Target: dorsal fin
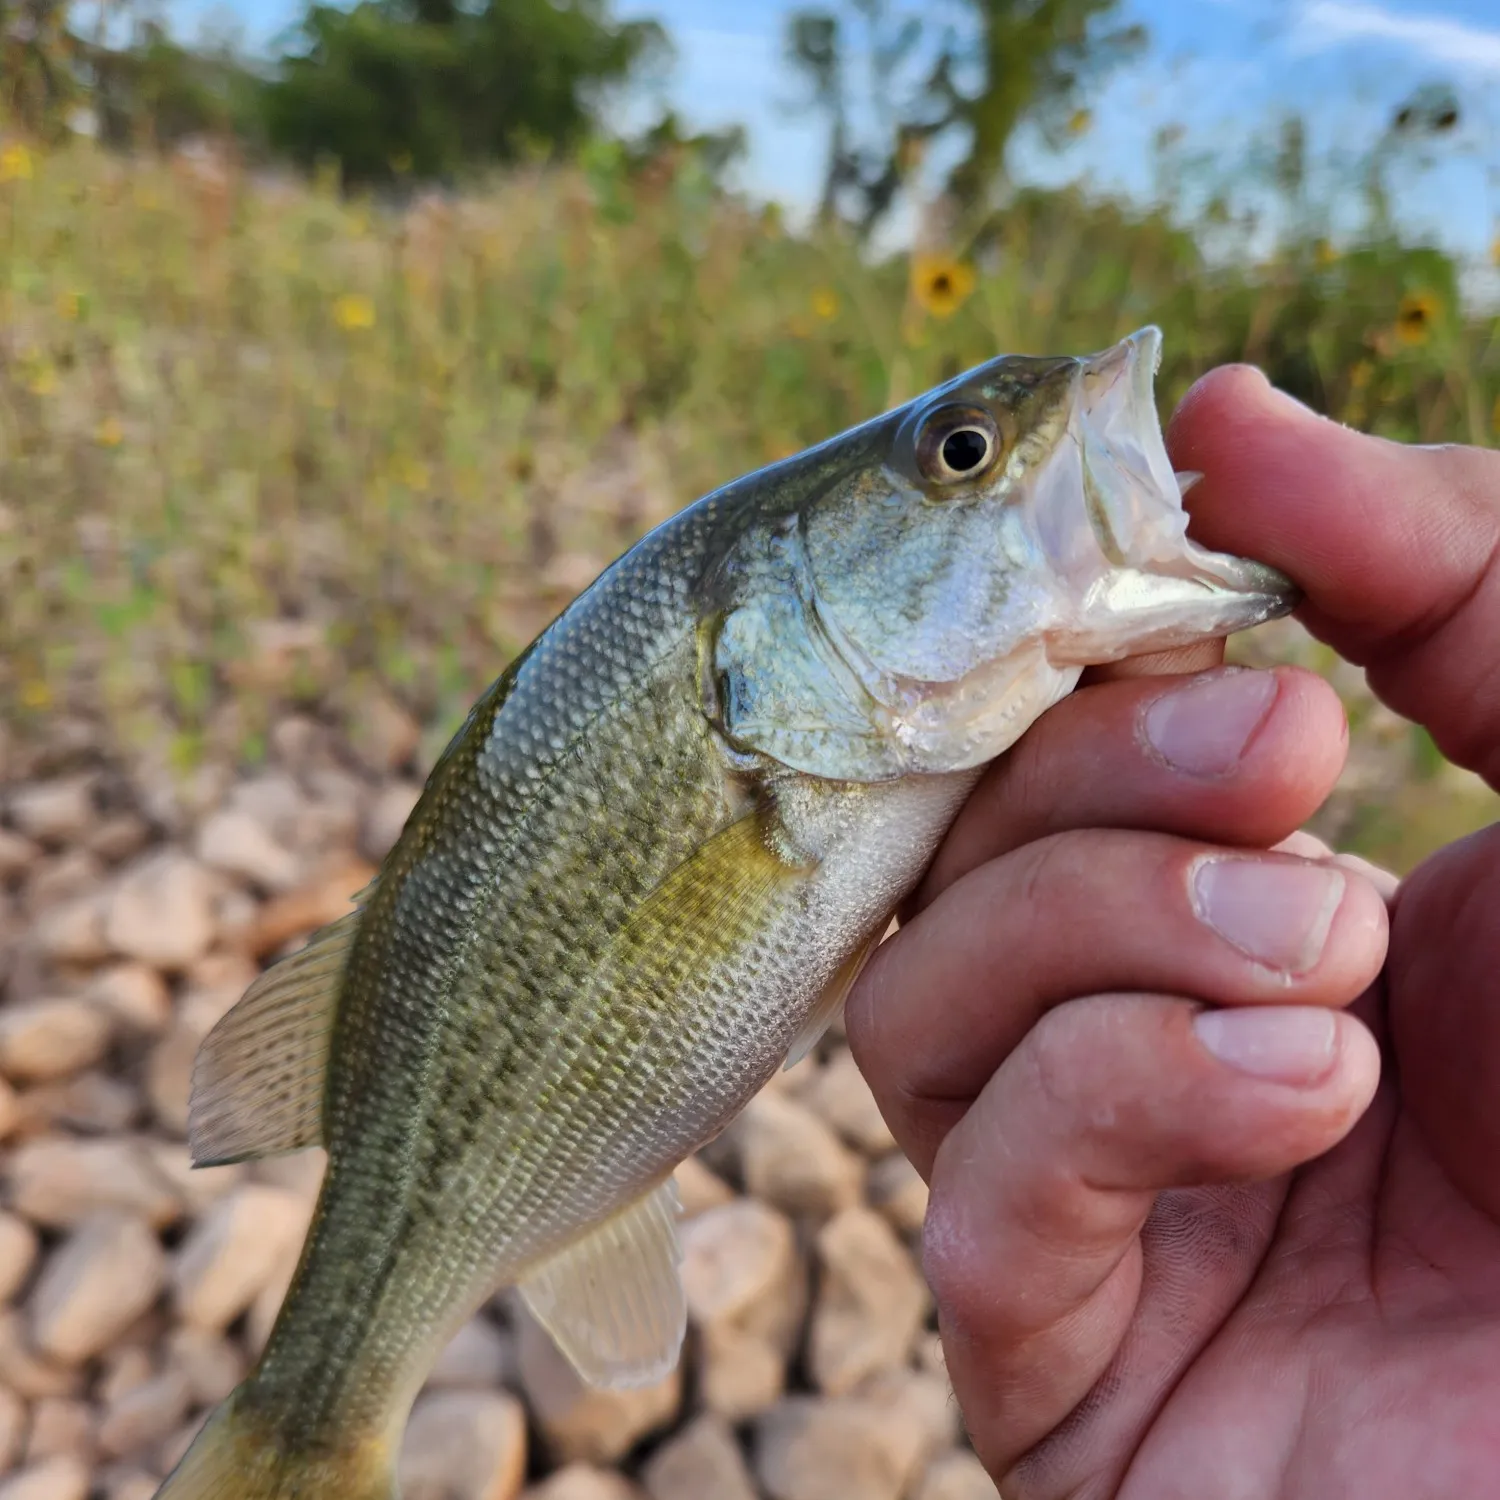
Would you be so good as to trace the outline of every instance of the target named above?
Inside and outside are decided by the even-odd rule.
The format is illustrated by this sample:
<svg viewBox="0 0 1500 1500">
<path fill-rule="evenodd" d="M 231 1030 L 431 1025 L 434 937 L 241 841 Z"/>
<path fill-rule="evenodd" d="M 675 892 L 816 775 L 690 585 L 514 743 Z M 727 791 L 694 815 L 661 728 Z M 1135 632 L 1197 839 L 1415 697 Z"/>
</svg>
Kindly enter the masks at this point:
<svg viewBox="0 0 1500 1500">
<path fill-rule="evenodd" d="M 217 1165 L 296 1151 L 323 1142 L 322 1103 L 330 1040 L 347 959 L 373 883 L 356 897 L 356 909 L 314 933 L 305 945 L 261 974 L 203 1040 L 195 1060 L 189 1109 L 189 1143 L 194 1166 Z"/>
</svg>

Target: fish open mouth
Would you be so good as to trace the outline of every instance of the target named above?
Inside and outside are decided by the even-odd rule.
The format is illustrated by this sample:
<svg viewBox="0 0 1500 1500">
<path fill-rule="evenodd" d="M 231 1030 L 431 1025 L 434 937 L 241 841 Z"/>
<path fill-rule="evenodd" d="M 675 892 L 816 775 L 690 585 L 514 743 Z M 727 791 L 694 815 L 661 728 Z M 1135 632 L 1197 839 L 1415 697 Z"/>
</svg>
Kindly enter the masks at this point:
<svg viewBox="0 0 1500 1500">
<path fill-rule="evenodd" d="M 1074 606 L 1047 636 L 1048 657 L 1054 662 L 1090 665 L 1233 633 L 1292 611 L 1301 595 L 1289 577 L 1262 563 L 1205 549 L 1189 539 L 1182 501 L 1188 477 L 1174 474 L 1161 431 L 1152 388 L 1162 353 L 1162 334 L 1147 326 L 1102 353 L 1080 360 L 1073 432 L 1085 526 L 1080 528 L 1074 511 L 1072 540 L 1062 564 L 1073 585 Z"/>
</svg>

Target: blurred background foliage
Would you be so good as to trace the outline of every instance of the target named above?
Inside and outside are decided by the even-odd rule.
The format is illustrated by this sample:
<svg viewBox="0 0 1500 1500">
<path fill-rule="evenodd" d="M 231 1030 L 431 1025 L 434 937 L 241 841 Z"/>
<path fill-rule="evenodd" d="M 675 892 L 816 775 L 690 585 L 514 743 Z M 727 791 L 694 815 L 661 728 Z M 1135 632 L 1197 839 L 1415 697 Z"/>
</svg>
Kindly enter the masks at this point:
<svg viewBox="0 0 1500 1500">
<path fill-rule="evenodd" d="M 791 14 L 785 36 L 786 69 L 827 134 L 827 171 L 818 211 L 799 229 L 727 185 L 741 133 L 694 133 L 669 112 L 633 135 L 610 129 L 609 100 L 661 64 L 672 43 L 658 24 L 615 20 L 602 0 L 362 0 L 348 8 L 313 2 L 274 58 L 249 62 L 228 45 L 187 48 L 150 19 L 47 0 L 0 0 L 0 689 L 0 727 L 19 741 L 87 720 L 123 753 L 190 775 L 207 759 L 256 760 L 272 714 L 293 703 L 334 715 L 373 679 L 400 695 L 440 744 L 481 686 L 609 559 L 680 504 L 1005 350 L 1082 353 L 1153 321 L 1168 335 L 1159 391 L 1164 415 L 1204 369 L 1241 358 L 1339 420 L 1404 441 L 1495 443 L 1500 422 L 1500 350 L 1494 313 L 1466 305 L 1453 255 L 1404 234 L 1389 213 L 1388 162 L 1413 141 L 1441 147 L 1459 107 L 1441 86 L 1407 100 L 1347 173 L 1362 232 L 1334 237 L 1297 117 L 1267 122 L 1256 160 L 1217 164 L 1226 181 L 1256 173 L 1281 204 L 1283 230 L 1263 253 L 1228 193 L 1145 204 L 1016 180 L 1010 147 L 1023 124 L 1057 142 L 1088 129 L 1090 92 L 1145 44 L 1112 0 L 968 0 L 969 26 L 940 28 L 871 0 Z M 1285 631 L 1264 641 L 1335 676 L 1347 693 L 1361 755 L 1332 831 L 1403 868 L 1438 840 L 1494 816 L 1494 803 L 1306 638 Z M 911 244 L 883 244 L 880 232 L 935 150 L 950 163 L 921 203 Z M 1185 142 L 1158 140 L 1164 182 L 1181 175 Z M 882 102 L 874 112 L 853 103 L 856 79 Z"/>
</svg>

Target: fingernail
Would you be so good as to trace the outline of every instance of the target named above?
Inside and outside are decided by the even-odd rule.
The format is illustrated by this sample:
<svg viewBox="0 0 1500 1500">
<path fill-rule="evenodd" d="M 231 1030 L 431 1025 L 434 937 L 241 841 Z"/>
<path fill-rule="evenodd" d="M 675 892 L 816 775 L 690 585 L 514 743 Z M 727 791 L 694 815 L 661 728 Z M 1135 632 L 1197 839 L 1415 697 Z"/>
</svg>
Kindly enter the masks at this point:
<svg viewBox="0 0 1500 1500">
<path fill-rule="evenodd" d="M 1347 883 L 1344 873 L 1329 864 L 1228 856 L 1206 856 L 1197 861 L 1191 874 L 1191 899 L 1198 918 L 1238 950 L 1266 966 L 1294 975 L 1308 971 L 1318 962 Z"/>
<path fill-rule="evenodd" d="M 1243 1073 L 1291 1084 L 1313 1085 L 1327 1076 L 1335 1061 L 1337 1023 L 1333 1013 L 1325 1009 L 1303 1006 L 1203 1010 L 1194 1017 L 1193 1028 L 1203 1046 L 1223 1063 Z"/>
<path fill-rule="evenodd" d="M 1143 712 L 1142 727 L 1147 742 L 1171 767 L 1199 776 L 1223 775 L 1234 768 L 1269 712 L 1279 689 L 1274 673 L 1237 668 L 1230 668 L 1201 676 L 1152 700 Z"/>
</svg>

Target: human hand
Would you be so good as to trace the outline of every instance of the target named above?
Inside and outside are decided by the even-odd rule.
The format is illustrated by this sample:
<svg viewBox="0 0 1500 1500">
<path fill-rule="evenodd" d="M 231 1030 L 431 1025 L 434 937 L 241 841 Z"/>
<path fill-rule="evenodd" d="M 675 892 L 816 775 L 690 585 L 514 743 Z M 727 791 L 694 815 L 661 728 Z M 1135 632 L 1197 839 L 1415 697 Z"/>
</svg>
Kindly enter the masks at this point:
<svg viewBox="0 0 1500 1500">
<path fill-rule="evenodd" d="M 1330 791 L 1344 759 L 1346 724 L 1333 690 L 1309 673 L 1220 671 L 1193 678 L 1132 677 L 1085 688 L 1054 708 L 980 783 L 893 939 L 878 951 L 848 1004 L 849 1040 L 894 1133 L 932 1186 L 923 1250 L 954 1388 L 978 1453 L 1009 1500 L 1055 1497 L 1384 1500 L 1500 1494 L 1500 825 L 1440 851 L 1395 889 L 1359 863 L 1262 852 L 1292 834 Z M 1210 374 L 1186 398 L 1170 430 L 1175 465 L 1205 473 L 1190 504 L 1199 540 L 1283 567 L 1307 592 L 1303 622 L 1367 673 L 1388 705 L 1426 725 L 1445 754 L 1500 786 L 1500 453 L 1400 446 L 1352 433 L 1279 395 L 1254 371 L 1235 367 Z"/>
</svg>

